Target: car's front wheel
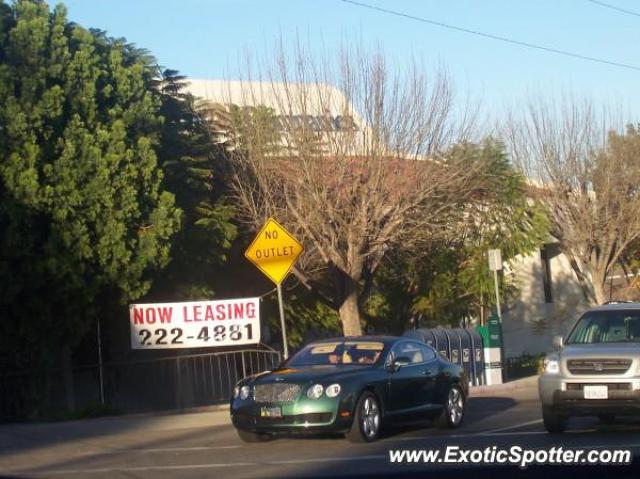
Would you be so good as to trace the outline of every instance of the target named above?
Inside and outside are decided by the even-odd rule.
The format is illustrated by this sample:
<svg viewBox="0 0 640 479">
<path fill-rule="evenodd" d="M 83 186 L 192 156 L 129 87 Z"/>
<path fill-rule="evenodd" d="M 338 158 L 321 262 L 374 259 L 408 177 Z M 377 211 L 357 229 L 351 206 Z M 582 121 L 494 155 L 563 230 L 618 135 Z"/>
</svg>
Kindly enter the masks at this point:
<svg viewBox="0 0 640 479">
<path fill-rule="evenodd" d="M 542 412 L 544 428 L 550 433 L 561 433 L 565 431 L 567 424 L 567 416 L 562 415 L 548 407 L 543 407 Z"/>
<path fill-rule="evenodd" d="M 456 428 L 460 426 L 464 417 L 466 401 L 463 393 L 459 386 L 454 384 L 450 388 L 442 411 L 436 421 L 437 426 L 441 428 Z"/>
<path fill-rule="evenodd" d="M 269 441 L 273 439 L 273 435 L 265 433 L 258 433 L 242 430 L 240 429 L 236 429 L 238 435 L 241 440 L 245 442 L 250 443 L 264 442 Z"/>
<path fill-rule="evenodd" d="M 376 440 L 379 436 L 382 417 L 381 412 L 380 405 L 376 396 L 369 391 L 365 391 L 360 397 L 356 405 L 352 428 L 346 435 L 347 439 L 352 442 L 371 442 Z"/>
</svg>

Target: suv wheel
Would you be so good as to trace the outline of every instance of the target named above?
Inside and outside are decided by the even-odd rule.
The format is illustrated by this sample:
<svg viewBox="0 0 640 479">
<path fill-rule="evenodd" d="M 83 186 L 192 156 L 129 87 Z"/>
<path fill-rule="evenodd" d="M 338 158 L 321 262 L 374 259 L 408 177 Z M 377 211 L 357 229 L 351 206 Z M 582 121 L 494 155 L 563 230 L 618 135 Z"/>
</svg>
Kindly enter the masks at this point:
<svg viewBox="0 0 640 479">
<path fill-rule="evenodd" d="M 542 412 L 544 428 L 550 433 L 561 433 L 565 431 L 567 423 L 567 416 L 562 415 L 548 407 L 543 407 Z"/>
</svg>

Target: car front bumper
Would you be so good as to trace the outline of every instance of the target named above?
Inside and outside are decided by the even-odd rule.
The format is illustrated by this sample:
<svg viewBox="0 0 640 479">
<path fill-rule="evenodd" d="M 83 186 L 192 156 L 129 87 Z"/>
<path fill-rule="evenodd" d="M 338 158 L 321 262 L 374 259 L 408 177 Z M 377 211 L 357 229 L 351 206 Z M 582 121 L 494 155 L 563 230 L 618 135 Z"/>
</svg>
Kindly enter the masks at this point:
<svg viewBox="0 0 640 479">
<path fill-rule="evenodd" d="M 325 432 L 340 433 L 348 431 L 351 427 L 353 419 L 354 399 L 348 395 L 343 398 L 324 398 L 313 400 L 303 397 L 291 402 L 281 403 L 258 403 L 250 399 L 246 400 L 233 399 L 230 410 L 232 423 L 236 428 L 248 431 L 257 432 L 284 433 L 297 432 Z M 262 408 L 275 408 L 279 408 L 282 412 L 282 417 L 264 417 Z"/>
<path fill-rule="evenodd" d="M 543 374 L 539 379 L 539 394 L 543 406 L 570 415 L 626 414 L 633 415 L 640 414 L 640 378 L 622 378 L 618 379 L 604 378 L 569 378 L 558 375 Z M 608 399 L 585 399 L 583 389 L 584 385 L 608 385 Z"/>
</svg>

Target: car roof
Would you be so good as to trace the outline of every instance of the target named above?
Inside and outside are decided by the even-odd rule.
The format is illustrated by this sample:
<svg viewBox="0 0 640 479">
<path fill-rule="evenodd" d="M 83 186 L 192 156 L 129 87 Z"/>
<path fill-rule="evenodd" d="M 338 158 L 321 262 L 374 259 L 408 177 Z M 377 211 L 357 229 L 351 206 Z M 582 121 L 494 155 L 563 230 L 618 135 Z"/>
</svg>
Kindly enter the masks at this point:
<svg viewBox="0 0 640 479">
<path fill-rule="evenodd" d="M 620 310 L 640 310 L 640 302 L 610 302 L 590 309 L 590 311 L 608 311 L 613 310 L 611 311 Z"/>
<path fill-rule="evenodd" d="M 373 342 L 371 341 L 381 342 L 387 345 L 395 342 L 402 339 L 413 339 L 404 337 L 383 335 L 378 336 L 374 335 L 369 335 L 365 336 L 350 336 L 327 338 L 310 342 L 309 344 L 314 344 L 331 342 L 342 341 L 346 341 Z"/>
</svg>

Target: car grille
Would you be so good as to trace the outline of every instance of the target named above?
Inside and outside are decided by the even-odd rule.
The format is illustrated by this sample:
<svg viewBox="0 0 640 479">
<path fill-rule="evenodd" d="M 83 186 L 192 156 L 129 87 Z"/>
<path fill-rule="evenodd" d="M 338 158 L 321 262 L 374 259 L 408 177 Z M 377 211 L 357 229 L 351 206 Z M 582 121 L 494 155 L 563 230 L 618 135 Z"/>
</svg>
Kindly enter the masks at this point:
<svg viewBox="0 0 640 479">
<path fill-rule="evenodd" d="M 321 424 L 330 422 L 333 417 L 333 413 L 312 413 L 296 415 L 285 415 L 281 417 L 263 417 L 247 414 L 239 413 L 234 415 L 234 419 L 238 422 L 248 425 L 256 424 L 260 425 L 277 424 L 302 425 L 307 424 Z"/>
<path fill-rule="evenodd" d="M 256 417 L 256 424 L 272 424 L 276 423 L 295 424 L 318 424 L 330 422 L 333 416 L 332 413 L 307 413 L 309 414 L 291 415 L 286 415 L 280 418 Z"/>
<path fill-rule="evenodd" d="M 628 359 L 574 359 L 567 361 L 567 367 L 571 374 L 578 375 L 597 375 L 624 374 L 630 368 L 632 360 Z"/>
<path fill-rule="evenodd" d="M 607 386 L 608 390 L 632 390 L 631 383 L 571 383 L 567 383 L 566 387 L 568 391 L 582 391 L 584 388 L 584 386 L 602 385 Z"/>
<path fill-rule="evenodd" d="M 255 386 L 254 393 L 254 400 L 257 402 L 263 402 L 267 403 L 276 402 L 291 402 L 295 400 L 300 393 L 300 386 L 296 384 L 278 383 L 274 383 L 272 384 L 259 384 Z"/>
</svg>

